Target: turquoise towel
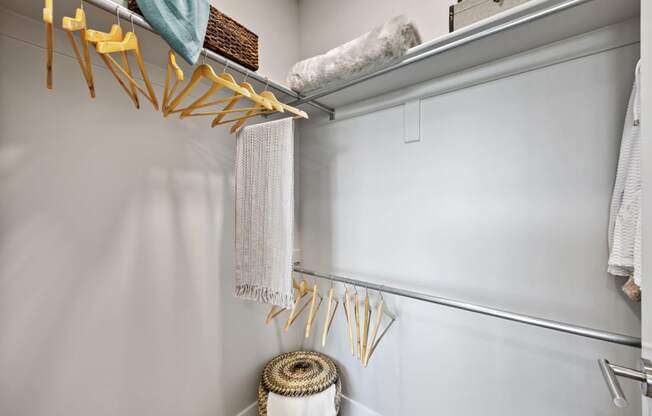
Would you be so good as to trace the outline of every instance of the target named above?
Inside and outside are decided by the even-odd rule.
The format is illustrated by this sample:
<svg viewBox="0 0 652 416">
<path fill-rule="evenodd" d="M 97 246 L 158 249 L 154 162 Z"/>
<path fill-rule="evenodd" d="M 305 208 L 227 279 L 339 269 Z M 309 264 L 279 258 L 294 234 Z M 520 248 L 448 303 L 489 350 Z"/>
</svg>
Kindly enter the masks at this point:
<svg viewBox="0 0 652 416">
<path fill-rule="evenodd" d="M 195 64 L 201 52 L 207 27 L 210 10 L 208 0 L 137 0 L 138 5 L 148 23 L 164 38 L 171 48 L 191 64 Z"/>
</svg>

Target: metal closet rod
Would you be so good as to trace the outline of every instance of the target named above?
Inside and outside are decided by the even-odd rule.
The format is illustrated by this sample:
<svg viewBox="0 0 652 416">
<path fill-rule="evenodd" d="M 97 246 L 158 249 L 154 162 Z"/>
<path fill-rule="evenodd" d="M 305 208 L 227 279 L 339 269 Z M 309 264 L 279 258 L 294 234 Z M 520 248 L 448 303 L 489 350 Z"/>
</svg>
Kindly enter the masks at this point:
<svg viewBox="0 0 652 416">
<path fill-rule="evenodd" d="M 315 92 L 290 103 L 290 105 L 298 105 L 315 100 L 391 72 L 455 48 L 487 37 L 507 30 L 563 11 L 594 0 L 569 0 L 551 7 L 481 31 L 418 54 L 412 56 L 408 56 L 403 60 L 399 62 L 366 74 Z"/>
<path fill-rule="evenodd" d="M 203 51 L 208 59 L 215 61 L 220 64 L 225 65 L 228 63 L 229 68 L 249 77 L 278 91 L 300 100 L 302 99 L 301 95 L 280 84 L 258 74 L 214 52 L 204 48 Z M 155 29 L 150 26 L 144 18 L 121 5 L 115 3 L 110 0 L 81 0 L 115 15 L 119 13 L 121 17 L 133 22 L 135 24 L 153 33 L 158 34 Z M 327 113 L 333 118 L 335 110 L 312 100 L 303 100 L 301 104 L 307 104 Z"/>
<path fill-rule="evenodd" d="M 445 298 L 428 294 L 390 286 L 380 285 L 365 281 L 315 271 L 295 266 L 294 271 L 301 274 L 343 283 L 372 290 L 445 306 L 516 322 L 580 336 L 632 347 L 641 348 L 641 339 L 636 337 L 571 324 L 507 311 L 462 301 Z"/>
</svg>

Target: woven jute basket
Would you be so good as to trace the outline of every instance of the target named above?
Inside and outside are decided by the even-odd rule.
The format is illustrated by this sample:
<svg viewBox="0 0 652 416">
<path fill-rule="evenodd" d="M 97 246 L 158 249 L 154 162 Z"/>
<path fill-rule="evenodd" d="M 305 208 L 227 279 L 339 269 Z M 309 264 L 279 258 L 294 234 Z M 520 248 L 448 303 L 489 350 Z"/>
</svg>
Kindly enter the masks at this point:
<svg viewBox="0 0 652 416">
<path fill-rule="evenodd" d="M 341 382 L 337 368 L 333 361 L 325 355 L 318 352 L 308 351 L 298 351 L 279 355 L 266 364 L 258 388 L 258 416 L 267 416 L 267 399 L 270 392 L 285 396 L 298 397 L 313 395 L 322 392 L 335 384 L 336 390 L 334 405 L 337 414 L 339 413 L 341 398 Z"/>
<path fill-rule="evenodd" d="M 204 42 L 204 47 L 221 55 L 249 69 L 254 71 L 258 70 L 259 65 L 258 52 L 258 36 L 236 21 L 228 16 L 222 13 L 214 7 L 210 5 L 210 14 Z M 128 8 L 134 12 L 143 15 L 137 4 L 136 0 L 128 0 Z"/>
</svg>

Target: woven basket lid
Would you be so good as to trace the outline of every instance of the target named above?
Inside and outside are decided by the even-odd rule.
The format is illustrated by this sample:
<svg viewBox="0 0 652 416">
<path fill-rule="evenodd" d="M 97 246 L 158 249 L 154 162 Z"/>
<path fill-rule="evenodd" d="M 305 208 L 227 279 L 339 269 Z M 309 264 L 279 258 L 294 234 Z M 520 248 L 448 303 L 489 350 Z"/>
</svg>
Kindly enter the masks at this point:
<svg viewBox="0 0 652 416">
<path fill-rule="evenodd" d="M 338 375 L 337 368 L 332 360 L 323 354 L 312 351 L 299 351 L 282 354 L 274 358 L 265 366 L 262 377 L 262 384 L 266 390 L 285 396 L 305 396 L 319 393 L 327 389 L 338 381 Z"/>
</svg>

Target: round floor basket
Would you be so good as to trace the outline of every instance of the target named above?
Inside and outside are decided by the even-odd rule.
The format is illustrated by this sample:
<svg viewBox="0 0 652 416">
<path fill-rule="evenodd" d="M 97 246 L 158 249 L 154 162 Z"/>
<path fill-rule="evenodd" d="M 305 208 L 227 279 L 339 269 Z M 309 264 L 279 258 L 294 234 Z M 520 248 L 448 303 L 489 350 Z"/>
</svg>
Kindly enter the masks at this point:
<svg viewBox="0 0 652 416">
<path fill-rule="evenodd" d="M 258 416 L 267 416 L 267 404 L 269 391 L 284 396 L 299 397 L 308 396 L 320 393 L 333 385 L 337 386 L 334 405 L 337 414 L 339 412 L 341 397 L 341 382 L 337 368 L 334 362 L 327 356 L 318 352 L 308 351 L 298 351 L 279 355 L 267 363 L 264 369 L 258 389 Z"/>
</svg>

